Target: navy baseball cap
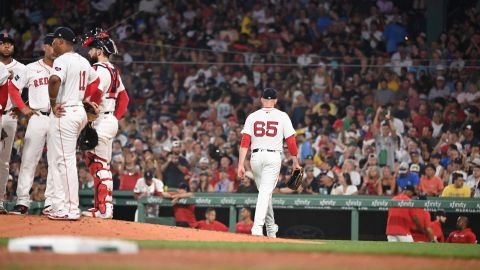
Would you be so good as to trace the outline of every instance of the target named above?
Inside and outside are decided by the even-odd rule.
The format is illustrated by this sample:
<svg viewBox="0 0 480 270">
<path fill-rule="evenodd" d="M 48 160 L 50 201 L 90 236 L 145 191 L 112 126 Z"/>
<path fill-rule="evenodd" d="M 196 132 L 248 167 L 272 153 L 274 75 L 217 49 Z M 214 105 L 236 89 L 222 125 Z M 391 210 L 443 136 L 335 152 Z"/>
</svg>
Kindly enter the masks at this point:
<svg viewBox="0 0 480 270">
<path fill-rule="evenodd" d="M 277 91 L 273 88 L 265 88 L 263 91 L 262 98 L 270 100 L 277 99 Z"/>
<path fill-rule="evenodd" d="M 145 180 L 149 180 L 153 179 L 154 175 L 153 171 L 149 170 L 146 170 L 144 173 L 144 178 Z"/>
<path fill-rule="evenodd" d="M 56 29 L 53 35 L 53 38 L 61 38 L 67 41 L 74 43 L 76 42 L 76 37 L 74 33 L 70 28 L 66 27 L 60 27 Z"/>
<path fill-rule="evenodd" d="M 13 45 L 14 43 L 14 39 L 10 36 L 9 36 L 7 32 L 4 32 L 0 34 L 0 44 L 7 43 L 9 43 Z"/>
<path fill-rule="evenodd" d="M 51 45 L 52 45 L 53 39 L 54 39 L 54 35 L 53 33 L 49 33 L 45 35 L 44 40 L 44 44 Z"/>
<path fill-rule="evenodd" d="M 188 193 L 190 190 L 189 185 L 187 183 L 183 182 L 178 186 L 178 189 L 183 189 L 187 191 Z"/>
</svg>

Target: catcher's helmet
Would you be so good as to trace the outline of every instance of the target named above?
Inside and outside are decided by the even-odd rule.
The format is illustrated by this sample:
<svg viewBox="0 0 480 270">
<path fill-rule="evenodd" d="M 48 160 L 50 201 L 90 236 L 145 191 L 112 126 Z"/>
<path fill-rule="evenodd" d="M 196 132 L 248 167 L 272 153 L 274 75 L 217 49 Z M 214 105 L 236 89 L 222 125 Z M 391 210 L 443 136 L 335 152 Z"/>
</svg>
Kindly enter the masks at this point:
<svg viewBox="0 0 480 270">
<path fill-rule="evenodd" d="M 82 45 L 84 47 L 86 47 L 102 49 L 103 51 L 106 55 L 117 54 L 118 52 L 117 48 L 113 40 L 112 40 L 107 32 L 100 28 L 95 28 L 84 35 Z"/>
</svg>

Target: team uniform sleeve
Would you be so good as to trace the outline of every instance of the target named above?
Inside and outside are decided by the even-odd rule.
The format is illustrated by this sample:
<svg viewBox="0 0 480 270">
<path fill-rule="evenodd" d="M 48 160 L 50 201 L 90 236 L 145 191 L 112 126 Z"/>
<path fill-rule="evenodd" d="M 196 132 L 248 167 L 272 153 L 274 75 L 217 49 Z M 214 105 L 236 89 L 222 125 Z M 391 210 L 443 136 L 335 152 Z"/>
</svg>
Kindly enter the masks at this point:
<svg viewBox="0 0 480 270">
<path fill-rule="evenodd" d="M 59 77 L 62 82 L 63 83 L 66 77 L 67 68 L 67 64 L 64 57 L 60 56 L 60 57 L 54 60 L 53 66 L 52 73 L 50 76 L 50 77 L 54 76 L 54 75 Z"/>
<path fill-rule="evenodd" d="M 28 87 L 29 80 L 28 76 L 29 72 L 28 71 L 28 67 L 24 69 L 18 74 L 16 74 L 11 82 L 8 87 L 8 92 L 11 99 L 15 106 L 17 106 L 20 110 L 24 108 L 26 106 L 22 99 L 20 92 L 22 88 Z"/>
<path fill-rule="evenodd" d="M 140 179 L 138 179 L 135 185 L 133 192 L 135 193 L 139 193 L 143 192 L 142 184 L 141 181 L 142 183 L 141 179 L 142 181 L 141 177 Z"/>
<path fill-rule="evenodd" d="M 253 116 L 249 115 L 246 120 L 243 128 L 241 132 L 242 134 L 246 134 L 252 136 L 253 136 L 253 130 L 252 117 Z"/>
<path fill-rule="evenodd" d="M 296 134 L 296 132 L 291 121 L 289 116 L 287 115 L 289 114 L 284 113 L 286 121 L 285 122 L 283 130 L 283 134 L 284 138 L 288 138 Z"/>
</svg>

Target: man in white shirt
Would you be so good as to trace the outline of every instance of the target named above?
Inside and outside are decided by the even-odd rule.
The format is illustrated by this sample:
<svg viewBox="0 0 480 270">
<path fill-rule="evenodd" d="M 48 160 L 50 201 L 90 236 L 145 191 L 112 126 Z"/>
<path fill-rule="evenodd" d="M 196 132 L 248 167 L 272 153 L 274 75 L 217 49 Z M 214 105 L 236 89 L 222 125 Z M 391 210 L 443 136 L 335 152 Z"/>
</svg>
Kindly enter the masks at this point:
<svg viewBox="0 0 480 270">
<path fill-rule="evenodd" d="M 151 170 L 146 170 L 143 178 L 138 179 L 134 188 L 134 198 L 137 199 L 145 197 L 153 196 L 157 196 L 161 195 L 164 191 L 164 185 L 162 181 L 154 177 L 154 172 Z M 149 217 L 154 217 L 158 216 L 159 210 L 159 204 L 146 205 L 146 215 Z M 137 216 L 137 212 L 135 216 Z"/>
</svg>

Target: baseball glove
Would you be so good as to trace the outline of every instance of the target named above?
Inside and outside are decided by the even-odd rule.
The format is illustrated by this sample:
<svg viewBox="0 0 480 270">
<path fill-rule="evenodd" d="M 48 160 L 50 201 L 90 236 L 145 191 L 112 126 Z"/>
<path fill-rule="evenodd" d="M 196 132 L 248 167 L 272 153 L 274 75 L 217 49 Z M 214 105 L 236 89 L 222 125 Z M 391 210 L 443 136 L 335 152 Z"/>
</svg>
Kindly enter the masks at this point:
<svg viewBox="0 0 480 270">
<path fill-rule="evenodd" d="M 98 118 L 99 114 L 99 109 L 97 104 L 88 100 L 84 100 L 86 101 L 83 101 L 83 105 L 87 114 L 87 116 L 88 122 L 92 122 L 96 120 Z"/>
<path fill-rule="evenodd" d="M 294 169 L 289 180 L 287 184 L 288 187 L 293 190 L 297 190 L 302 183 L 303 181 L 303 168 L 299 169 Z"/>
<path fill-rule="evenodd" d="M 98 135 L 96 131 L 89 122 L 81 132 L 77 141 L 80 150 L 91 150 L 95 148 L 98 144 Z"/>
</svg>

